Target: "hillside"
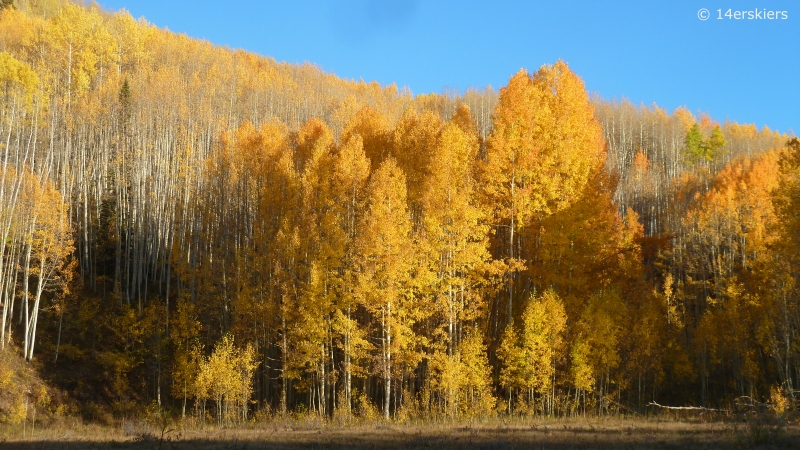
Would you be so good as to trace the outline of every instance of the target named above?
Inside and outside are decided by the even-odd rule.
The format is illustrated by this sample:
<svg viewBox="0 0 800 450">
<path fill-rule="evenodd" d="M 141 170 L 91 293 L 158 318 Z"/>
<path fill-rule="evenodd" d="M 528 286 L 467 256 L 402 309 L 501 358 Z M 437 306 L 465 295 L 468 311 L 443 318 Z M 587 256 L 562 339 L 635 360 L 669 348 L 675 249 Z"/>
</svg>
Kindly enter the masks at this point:
<svg viewBox="0 0 800 450">
<path fill-rule="evenodd" d="M 159 29 L 122 11 L 113 13 L 60 0 L 21 0 L 0 10 L 0 290 L 2 347 L 38 364 L 40 376 L 76 399 L 86 417 L 100 421 L 143 413 L 150 405 L 197 421 L 242 422 L 255 415 L 309 411 L 327 417 L 467 417 L 509 413 L 566 416 L 644 411 L 648 402 L 727 407 L 745 397 L 760 402 L 793 401 L 800 386 L 800 308 L 797 279 L 800 143 L 790 135 L 699 115 L 592 98 L 565 61 L 510 75 L 507 86 L 453 95 L 413 95 L 407 89 L 342 79 L 310 65 L 296 66 Z"/>
</svg>

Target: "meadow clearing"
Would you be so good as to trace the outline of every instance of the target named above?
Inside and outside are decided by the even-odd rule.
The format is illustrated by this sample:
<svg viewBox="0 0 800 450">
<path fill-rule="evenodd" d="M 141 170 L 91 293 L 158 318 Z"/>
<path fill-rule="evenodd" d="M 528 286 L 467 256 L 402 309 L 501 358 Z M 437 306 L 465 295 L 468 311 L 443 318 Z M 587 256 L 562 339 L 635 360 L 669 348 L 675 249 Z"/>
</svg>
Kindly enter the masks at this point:
<svg viewBox="0 0 800 450">
<path fill-rule="evenodd" d="M 118 427 L 106 427 L 76 422 L 55 424 L 38 430 L 7 427 L 0 431 L 0 447 L 7 449 L 96 449 L 103 448 L 126 449 L 242 449 L 357 448 L 434 448 L 438 449 L 465 448 L 497 449 L 514 448 L 554 448 L 558 449 L 613 448 L 679 449 L 744 448 L 796 448 L 800 442 L 800 425 L 762 417 L 717 417 L 707 422 L 701 415 L 689 418 L 663 415 L 647 418 L 526 419 L 508 420 L 495 419 L 479 422 L 424 424 L 396 424 L 380 422 L 342 425 L 310 419 L 279 421 L 257 424 L 244 428 L 183 428 L 171 424 L 161 427 L 139 422 L 121 421 Z"/>
</svg>

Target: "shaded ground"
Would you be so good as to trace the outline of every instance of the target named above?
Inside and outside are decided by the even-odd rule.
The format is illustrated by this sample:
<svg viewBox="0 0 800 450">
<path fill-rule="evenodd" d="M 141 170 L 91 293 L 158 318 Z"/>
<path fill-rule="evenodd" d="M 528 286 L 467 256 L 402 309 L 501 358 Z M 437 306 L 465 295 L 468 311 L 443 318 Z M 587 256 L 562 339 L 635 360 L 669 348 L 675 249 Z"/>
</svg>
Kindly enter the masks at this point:
<svg viewBox="0 0 800 450">
<path fill-rule="evenodd" d="M 14 437 L 18 429 L 0 434 L 0 449 L 106 449 L 261 449 L 396 448 L 423 449 L 480 448 L 484 449 L 535 448 L 573 449 L 598 448 L 708 449 L 717 448 L 800 448 L 800 426 L 771 423 L 746 422 L 685 423 L 635 419 L 578 420 L 517 422 L 509 425 L 499 421 L 482 424 L 440 425 L 387 425 L 383 424 L 340 427 L 321 425 L 266 425 L 258 428 L 230 430 L 179 430 L 166 433 L 164 439 L 160 439 L 160 431 L 142 431 L 92 427 L 39 430 L 31 437 L 28 429 L 24 440 L 21 433 Z"/>
</svg>

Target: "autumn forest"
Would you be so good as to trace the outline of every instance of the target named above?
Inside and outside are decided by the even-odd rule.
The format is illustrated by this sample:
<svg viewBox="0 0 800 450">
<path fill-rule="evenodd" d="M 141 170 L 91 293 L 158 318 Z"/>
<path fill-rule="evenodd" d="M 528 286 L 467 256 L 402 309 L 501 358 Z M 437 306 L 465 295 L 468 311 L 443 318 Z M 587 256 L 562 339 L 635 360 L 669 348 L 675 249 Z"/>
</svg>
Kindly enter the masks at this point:
<svg viewBox="0 0 800 450">
<path fill-rule="evenodd" d="M 276 415 L 307 414 L 332 419 L 460 418 L 517 415 L 557 417 L 645 414 L 653 404 L 723 408 L 745 401 L 795 405 L 800 386 L 800 141 L 793 135 L 689 112 L 606 100 L 590 94 L 564 60 L 511 74 L 506 86 L 448 94 L 412 95 L 407 89 L 339 78 L 312 65 L 292 65 L 160 29 L 123 11 L 113 13 L 63 0 L 0 1 L 0 366 L 0 422 L 18 423 L 30 415 L 30 403 L 100 421 L 162 409 L 186 421 L 233 425 Z"/>
</svg>

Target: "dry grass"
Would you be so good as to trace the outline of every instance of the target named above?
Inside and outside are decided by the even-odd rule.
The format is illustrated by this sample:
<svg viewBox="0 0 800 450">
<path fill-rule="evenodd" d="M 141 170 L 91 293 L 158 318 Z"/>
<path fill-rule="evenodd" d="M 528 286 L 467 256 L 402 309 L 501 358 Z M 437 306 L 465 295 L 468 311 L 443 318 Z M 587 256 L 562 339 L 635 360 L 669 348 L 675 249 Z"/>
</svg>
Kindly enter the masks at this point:
<svg viewBox="0 0 800 450">
<path fill-rule="evenodd" d="M 36 432 L 32 437 L 28 428 L 25 438 L 21 427 L 0 429 L 0 447 L 11 449 L 74 449 L 109 448 L 132 449 L 217 449 L 372 448 L 433 448 L 439 450 L 454 448 L 481 448 L 485 449 L 530 448 L 582 449 L 587 448 L 651 448 L 655 449 L 726 448 L 797 448 L 800 443 L 800 425 L 756 418 L 745 421 L 686 422 L 669 419 L 633 419 L 601 418 L 597 419 L 532 420 L 505 421 L 497 419 L 480 423 L 417 425 L 402 425 L 381 423 L 338 426 L 310 421 L 271 422 L 240 429 L 169 429 L 159 430 L 142 423 L 125 422 L 114 428 L 65 422 Z"/>
</svg>

